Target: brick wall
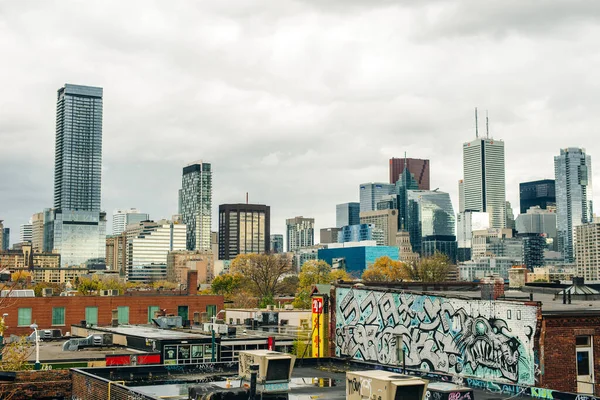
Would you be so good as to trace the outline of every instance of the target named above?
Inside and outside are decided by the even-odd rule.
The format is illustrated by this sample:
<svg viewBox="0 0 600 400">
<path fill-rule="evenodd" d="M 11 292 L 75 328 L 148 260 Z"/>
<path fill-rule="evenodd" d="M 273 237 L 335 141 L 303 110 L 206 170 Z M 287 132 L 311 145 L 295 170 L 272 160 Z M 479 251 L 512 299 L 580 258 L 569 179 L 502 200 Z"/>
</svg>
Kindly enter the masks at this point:
<svg viewBox="0 0 600 400">
<path fill-rule="evenodd" d="M 566 392 L 577 392 L 576 348 L 575 341 L 576 336 L 592 336 L 594 359 L 594 373 L 597 383 L 600 376 L 600 330 L 600 316 L 570 316 L 544 316 L 542 323 L 542 329 L 540 340 L 541 370 L 539 386 Z M 595 393 L 600 393 L 600 384 L 596 384 Z"/>
<path fill-rule="evenodd" d="M 0 382 L 0 398 L 10 398 L 11 400 L 40 399 L 71 398 L 71 374 L 69 370 L 53 370 L 51 371 L 21 371 L 16 373 L 16 378 L 14 382 Z"/>
<path fill-rule="evenodd" d="M 98 307 L 98 325 L 111 325 L 112 310 L 120 306 L 129 306 L 129 324 L 144 324 L 148 322 L 148 306 L 157 306 L 161 309 L 166 309 L 167 314 L 177 314 L 177 306 L 188 306 L 188 319 L 192 320 L 194 312 L 206 312 L 207 305 L 216 305 L 218 310 L 223 309 L 223 297 L 210 295 L 196 296 L 183 295 L 115 296 L 101 296 L 45 297 L 9 299 L 2 304 L 2 313 L 9 313 L 5 319 L 7 326 L 6 336 L 13 334 L 20 335 L 27 335 L 31 333 L 30 325 L 18 327 L 18 308 L 32 308 L 32 314 L 31 323 L 36 322 L 40 329 L 59 328 L 64 332 L 69 331 L 72 324 L 78 324 L 85 319 L 85 308 L 92 306 Z M 65 307 L 65 326 L 52 326 L 52 307 Z"/>
</svg>

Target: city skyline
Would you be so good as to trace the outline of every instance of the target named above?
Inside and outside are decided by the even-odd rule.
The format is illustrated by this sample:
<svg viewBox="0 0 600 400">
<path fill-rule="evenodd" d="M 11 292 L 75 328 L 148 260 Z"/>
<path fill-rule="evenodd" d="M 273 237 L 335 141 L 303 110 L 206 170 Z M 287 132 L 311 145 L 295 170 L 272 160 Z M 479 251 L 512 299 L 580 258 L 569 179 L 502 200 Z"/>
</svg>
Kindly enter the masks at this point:
<svg viewBox="0 0 600 400">
<path fill-rule="evenodd" d="M 315 230 L 335 225 L 335 204 L 359 200 L 355 187 L 362 182 L 387 182 L 389 158 L 407 156 L 431 160 L 431 187 L 450 193 L 455 210 L 459 208 L 456 183 L 462 176 L 461 144 L 474 137 L 473 106 L 490 109 L 490 134 L 506 143 L 506 197 L 517 211 L 519 183 L 553 177 L 553 156 L 564 147 L 584 147 L 593 158 L 599 154 L 600 146 L 590 140 L 596 118 L 583 100 L 595 95 L 586 80 L 595 75 L 591 64 L 584 61 L 594 30 L 581 7 L 565 7 L 547 18 L 551 23 L 532 28 L 517 21 L 508 21 L 508 29 L 494 23 L 498 16 L 480 15 L 477 25 L 466 17 L 477 12 L 479 5 L 465 12 L 466 24 L 445 26 L 445 34 L 452 34 L 459 43 L 439 45 L 440 34 L 430 26 L 397 28 L 396 20 L 418 16 L 426 9 L 361 4 L 343 11 L 348 25 L 340 28 L 354 50 L 331 59 L 324 52 L 346 42 L 320 29 L 337 21 L 330 9 L 300 4 L 293 14 L 283 5 L 260 17 L 261 25 L 296 18 L 306 25 L 298 32 L 313 32 L 321 41 L 300 34 L 298 46 L 283 51 L 272 32 L 262 32 L 253 22 L 208 5 L 204 12 L 225 22 L 222 26 L 196 27 L 206 16 L 189 9 L 196 22 L 182 21 L 181 26 L 203 36 L 192 59 L 213 51 L 214 40 L 231 44 L 231 50 L 194 72 L 179 55 L 188 42 L 144 55 L 141 51 L 163 34 L 146 26 L 148 37 L 125 43 L 101 30 L 95 7 L 82 11 L 78 22 L 94 28 L 76 41 L 69 26 L 55 26 L 52 16 L 68 14 L 68 5 L 40 6 L 27 21 L 15 17 L 20 6 L 9 4 L 3 17 L 13 22 L 1 32 L 12 41 L 1 42 L 8 60 L 2 86 L 15 95 L 0 101 L 0 135 L 7 153 L 0 162 L 3 181 L 13 184 L 2 189 L 0 218 L 12 231 L 12 242 L 17 238 L 18 227 L 50 204 L 52 189 L 54 98 L 56 89 L 66 81 L 105 88 L 102 188 L 102 208 L 107 211 L 123 206 L 137 206 L 156 220 L 169 217 L 177 211 L 176 193 L 181 183 L 181 167 L 191 160 L 205 157 L 214 165 L 213 231 L 219 203 L 243 202 L 248 191 L 251 202 L 271 205 L 272 233 L 284 233 L 285 219 L 297 214 L 315 217 Z M 368 33 L 366 43 L 376 40 L 380 47 L 363 46 L 354 32 L 362 26 L 361 10 L 383 18 L 379 28 Z M 306 58 L 307 45 L 318 52 L 302 86 L 295 83 L 303 70 L 290 68 L 294 60 Z M 174 25 L 172 11 L 147 9 L 142 13 L 168 27 Z M 39 69 L 21 54 L 36 52 L 53 60 L 50 68 Z M 126 9 L 114 23 L 114 33 L 125 37 L 132 10 Z M 570 46 L 557 42 L 556 29 L 569 29 Z M 375 70 L 351 66 L 355 60 L 376 61 Z M 82 44 L 98 41 L 104 50 L 92 55 Z M 399 59 L 389 49 L 407 45 L 407 52 Z M 542 60 L 555 64 L 553 71 L 537 71 Z M 70 54 L 68 61 L 49 56 L 58 50 Z M 25 34 L 34 26 L 45 26 L 44 34 Z M 273 58 L 260 62 L 261 54 L 274 47 Z M 248 70 L 242 60 L 253 52 L 253 67 Z M 481 48 L 476 58 L 479 63 L 468 69 L 475 59 L 469 48 Z M 260 10 L 249 5 L 245 13 L 257 16 Z M 169 70 L 184 72 L 181 84 Z M 568 21 L 575 15 L 581 18 L 575 27 Z M 510 6 L 496 10 L 506 18 Z M 533 18 L 540 10 L 522 10 Z M 560 83 L 568 76 L 577 78 L 566 85 Z M 53 45 L 43 39 L 49 35 L 57 39 Z M 171 147 L 174 140 L 185 142 L 185 146 Z M 440 15 L 448 15 L 451 9 L 443 7 Z M 163 39 L 178 42 L 172 33 Z M 264 34 L 266 45 L 255 43 Z M 314 15 L 321 23 L 307 23 Z M 192 110 L 204 110 L 195 118 Z M 241 79 L 242 74 L 258 86 Z M 32 73 L 39 77 L 33 82 L 29 78 Z M 19 73 L 32 66 L 30 74 Z M 447 69 L 442 75 L 437 64 Z M 459 95 L 454 87 L 464 88 Z M 429 62 L 420 61 L 427 54 Z M 515 58 L 519 63 L 504 60 Z"/>
</svg>

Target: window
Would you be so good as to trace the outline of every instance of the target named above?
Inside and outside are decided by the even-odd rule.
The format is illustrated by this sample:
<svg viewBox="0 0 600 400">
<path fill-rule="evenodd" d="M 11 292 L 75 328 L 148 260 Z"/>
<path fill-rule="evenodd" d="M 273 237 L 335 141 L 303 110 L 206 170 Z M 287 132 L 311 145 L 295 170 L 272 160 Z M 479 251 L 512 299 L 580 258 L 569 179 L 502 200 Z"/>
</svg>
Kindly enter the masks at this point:
<svg viewBox="0 0 600 400">
<path fill-rule="evenodd" d="M 590 336 L 576 336 L 576 346 L 584 346 L 589 347 L 590 345 Z"/>
<path fill-rule="evenodd" d="M 52 325 L 65 325 L 65 307 L 53 307 L 52 310 Z"/>
<path fill-rule="evenodd" d="M 590 375 L 590 352 L 588 351 L 577 351 L 577 375 L 581 376 L 582 375 Z"/>
<path fill-rule="evenodd" d="M 210 317 L 212 322 L 212 317 L 216 316 L 217 310 L 217 306 L 215 305 L 207 305 L 206 307 L 206 311 L 208 315 L 209 319 Z"/>
<path fill-rule="evenodd" d="M 32 309 L 30 308 L 19 308 L 18 311 L 18 326 L 29 326 L 31 325 L 32 315 Z"/>
<path fill-rule="evenodd" d="M 87 324 L 96 325 L 98 324 L 98 307 L 93 306 L 95 307 L 86 307 L 85 310 L 85 319 Z"/>
<path fill-rule="evenodd" d="M 148 309 L 148 323 L 152 323 L 152 319 L 154 318 L 154 313 L 158 311 L 159 311 L 159 306 L 149 306 Z"/>
<path fill-rule="evenodd" d="M 129 306 L 119 306 L 117 307 L 118 315 L 118 323 L 121 324 L 129 324 Z"/>
</svg>

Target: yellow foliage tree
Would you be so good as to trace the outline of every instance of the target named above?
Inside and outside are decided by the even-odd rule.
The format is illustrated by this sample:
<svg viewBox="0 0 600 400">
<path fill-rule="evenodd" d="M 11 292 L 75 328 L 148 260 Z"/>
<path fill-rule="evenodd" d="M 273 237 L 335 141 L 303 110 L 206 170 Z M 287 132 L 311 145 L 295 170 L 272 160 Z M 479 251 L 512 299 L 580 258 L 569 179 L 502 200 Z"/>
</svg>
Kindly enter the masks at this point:
<svg viewBox="0 0 600 400">
<path fill-rule="evenodd" d="M 275 296 L 280 279 L 285 275 L 291 271 L 291 264 L 287 258 L 278 254 L 239 254 L 231 263 L 229 272 L 234 274 L 238 273 L 248 280 L 248 289 L 256 295 L 262 301 L 266 299 L 271 299 Z"/>
<path fill-rule="evenodd" d="M 389 256 L 384 256 L 379 258 L 362 273 L 362 280 L 366 282 L 400 282 L 408 278 L 404 266 L 403 262 L 392 260 Z"/>
<path fill-rule="evenodd" d="M 329 264 L 322 260 L 309 260 L 302 265 L 300 274 L 299 275 L 299 284 L 295 299 L 293 303 L 294 307 L 299 308 L 309 308 L 311 303 L 310 294 L 314 285 L 319 284 L 330 284 L 340 279 L 343 280 L 350 280 L 351 278 L 345 270 L 333 270 Z"/>
<path fill-rule="evenodd" d="M 11 274 L 11 280 L 14 282 L 19 282 L 23 283 L 28 281 L 28 280 L 32 278 L 32 274 L 30 272 L 23 270 L 19 270 Z"/>
</svg>

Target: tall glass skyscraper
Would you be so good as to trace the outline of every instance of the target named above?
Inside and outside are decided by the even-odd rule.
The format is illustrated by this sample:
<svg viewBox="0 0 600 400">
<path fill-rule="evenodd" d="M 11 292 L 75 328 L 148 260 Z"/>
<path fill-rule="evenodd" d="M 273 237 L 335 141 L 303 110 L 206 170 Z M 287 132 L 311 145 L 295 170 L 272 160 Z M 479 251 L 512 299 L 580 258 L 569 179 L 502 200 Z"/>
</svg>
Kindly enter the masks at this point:
<svg viewBox="0 0 600 400">
<path fill-rule="evenodd" d="M 455 217 L 450 197 L 448 193 L 436 191 L 408 190 L 408 229 L 412 245 L 415 252 L 423 253 L 425 241 L 431 241 L 436 243 L 436 246 L 441 246 L 441 242 L 451 242 L 454 254 L 446 254 L 452 259 L 456 259 Z M 443 252 L 443 245 L 439 250 Z"/>
<path fill-rule="evenodd" d="M 350 225 L 356 225 L 360 223 L 360 203 L 356 202 L 349 202 L 349 203 L 336 204 L 336 227 L 339 228 Z"/>
<path fill-rule="evenodd" d="M 373 211 L 377 210 L 377 203 L 385 196 L 390 195 L 395 193 L 395 184 L 379 183 L 365 183 L 360 185 L 359 197 L 360 199 L 360 212 Z"/>
<path fill-rule="evenodd" d="M 211 246 L 212 196 L 212 177 L 211 164 L 200 161 L 190 164 L 183 169 L 182 186 L 180 192 L 179 209 L 183 222 L 187 227 L 187 242 L 186 246 L 188 250 L 209 250 Z"/>
<path fill-rule="evenodd" d="M 460 212 L 469 211 L 486 212 L 490 214 L 490 226 L 494 228 L 504 228 L 506 224 L 505 164 L 504 141 L 487 138 L 476 138 L 475 140 L 463 144 L 463 157 L 464 179 L 459 185 L 459 196 L 463 204 L 459 204 Z"/>
<path fill-rule="evenodd" d="M 55 212 L 54 225 L 54 250 L 61 254 L 61 266 L 81 265 L 93 259 L 96 264 L 105 258 L 105 249 L 106 215 L 100 212 L 102 149 L 103 88 L 67 84 L 58 90 L 57 104 L 55 158 L 54 203 Z"/>
<path fill-rule="evenodd" d="M 567 262 L 574 262 L 574 255 L 575 227 L 592 221 L 593 217 L 591 156 L 585 154 L 585 149 L 579 148 L 560 149 L 560 155 L 554 157 L 557 218 L 558 247 Z"/>
</svg>

